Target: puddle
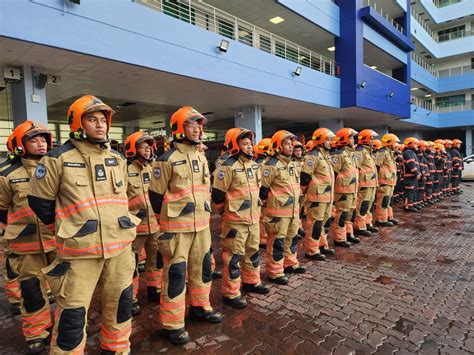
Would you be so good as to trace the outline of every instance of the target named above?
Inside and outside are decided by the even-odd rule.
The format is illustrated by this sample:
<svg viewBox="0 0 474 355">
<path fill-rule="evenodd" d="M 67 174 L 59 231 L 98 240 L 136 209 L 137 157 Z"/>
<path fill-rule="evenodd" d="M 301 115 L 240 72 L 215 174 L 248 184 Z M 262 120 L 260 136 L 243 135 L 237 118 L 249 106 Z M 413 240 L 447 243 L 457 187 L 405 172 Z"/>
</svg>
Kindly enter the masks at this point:
<svg viewBox="0 0 474 355">
<path fill-rule="evenodd" d="M 391 278 L 386 276 L 381 275 L 375 279 L 375 283 L 376 282 L 383 284 L 383 285 L 392 284 L 393 282 Z"/>
</svg>

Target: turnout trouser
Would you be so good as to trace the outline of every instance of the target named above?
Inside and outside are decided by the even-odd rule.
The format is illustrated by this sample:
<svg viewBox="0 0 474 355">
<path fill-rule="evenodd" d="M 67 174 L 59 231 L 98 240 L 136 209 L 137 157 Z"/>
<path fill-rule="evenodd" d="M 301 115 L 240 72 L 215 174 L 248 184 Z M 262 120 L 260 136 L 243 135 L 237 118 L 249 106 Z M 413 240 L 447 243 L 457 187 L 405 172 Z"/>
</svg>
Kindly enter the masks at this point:
<svg viewBox="0 0 474 355">
<path fill-rule="evenodd" d="M 357 193 L 356 210 L 356 216 L 354 222 L 354 227 L 358 230 L 367 230 L 366 226 L 371 224 L 372 219 L 371 206 L 373 205 L 376 195 L 376 187 L 361 187 Z"/>
<path fill-rule="evenodd" d="M 304 242 L 304 250 L 306 254 L 311 255 L 320 254 L 319 246 L 327 247 L 326 229 L 329 225 L 332 211 L 332 203 L 328 202 L 306 202 L 305 208 L 307 221 L 306 224 L 306 232 Z"/>
<path fill-rule="evenodd" d="M 335 193 L 335 201 L 336 213 L 334 223 L 333 221 L 334 239 L 336 241 L 347 241 L 347 235 L 353 236 L 353 222 L 355 219 L 356 199 L 357 193 Z"/>
<path fill-rule="evenodd" d="M 388 220 L 393 218 L 393 211 L 390 205 L 391 200 L 394 190 L 394 186 L 390 185 L 382 185 L 377 188 L 376 199 L 376 203 L 375 218 L 377 222 L 386 223 Z"/>
<path fill-rule="evenodd" d="M 139 281 L 140 274 L 139 276 L 138 270 L 139 256 L 144 248 L 146 252 L 146 260 L 145 264 L 146 268 L 145 275 L 147 287 L 155 287 L 158 293 L 161 289 L 161 278 L 163 263 L 161 255 L 158 250 L 157 237 L 158 239 L 158 233 L 155 234 L 147 235 L 137 235 L 137 236 L 133 243 L 133 249 L 135 253 L 136 266 L 133 277 L 133 300 L 135 303 L 138 299 Z"/>
</svg>

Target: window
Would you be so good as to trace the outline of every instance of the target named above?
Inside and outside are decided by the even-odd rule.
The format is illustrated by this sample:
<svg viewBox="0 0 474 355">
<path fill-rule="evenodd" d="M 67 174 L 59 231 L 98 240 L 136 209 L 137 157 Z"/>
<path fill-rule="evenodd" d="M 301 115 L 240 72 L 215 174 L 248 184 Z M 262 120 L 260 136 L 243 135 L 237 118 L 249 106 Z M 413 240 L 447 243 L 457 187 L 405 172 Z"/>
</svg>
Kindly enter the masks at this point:
<svg viewBox="0 0 474 355">
<path fill-rule="evenodd" d="M 439 42 L 442 42 L 458 38 L 464 37 L 465 35 L 465 25 L 461 25 L 459 26 L 453 27 L 451 28 L 438 31 L 438 38 Z"/>
<path fill-rule="evenodd" d="M 441 97 L 437 97 L 436 100 L 436 106 L 441 108 L 445 107 L 460 106 L 465 104 L 465 94 L 460 94 L 458 95 L 454 95 Z"/>
</svg>

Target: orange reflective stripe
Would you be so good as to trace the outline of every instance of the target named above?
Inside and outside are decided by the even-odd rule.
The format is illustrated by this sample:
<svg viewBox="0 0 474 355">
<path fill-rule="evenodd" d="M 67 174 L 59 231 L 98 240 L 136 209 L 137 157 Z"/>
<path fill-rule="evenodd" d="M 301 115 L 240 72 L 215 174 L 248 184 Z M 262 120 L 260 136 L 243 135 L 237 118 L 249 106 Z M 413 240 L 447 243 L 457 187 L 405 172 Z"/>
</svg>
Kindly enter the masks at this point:
<svg viewBox="0 0 474 355">
<path fill-rule="evenodd" d="M 137 233 L 145 232 L 149 232 L 149 228 L 153 229 L 154 228 L 159 228 L 159 224 L 155 222 L 156 223 L 142 224 L 141 224 L 136 227 Z"/>
<path fill-rule="evenodd" d="M 374 168 L 372 169 L 359 169 L 359 175 L 374 173 L 376 173 L 376 169 Z"/>
<path fill-rule="evenodd" d="M 327 176 L 322 176 L 314 177 L 311 179 L 310 184 L 314 184 L 318 185 L 319 184 L 325 184 L 332 181 L 332 176 L 331 176 L 325 175 Z"/>
<path fill-rule="evenodd" d="M 7 223 L 12 223 L 21 219 L 28 216 L 34 215 L 34 212 L 29 207 L 25 207 L 27 208 L 24 208 L 15 212 L 16 213 L 10 213 L 8 214 Z"/>
<path fill-rule="evenodd" d="M 232 221 L 237 222 L 251 222 L 252 220 L 256 220 L 255 221 L 260 219 L 260 212 L 255 212 L 248 216 L 242 217 L 240 217 L 236 215 L 232 212 L 225 212 L 223 216 L 224 220 Z"/>
<path fill-rule="evenodd" d="M 139 204 L 147 202 L 146 201 L 146 199 L 144 195 L 141 195 L 129 200 L 128 204 L 130 208 L 131 207 L 132 207 Z"/>
<path fill-rule="evenodd" d="M 101 346 L 103 348 L 106 350 L 112 351 L 115 352 L 125 350 L 129 348 L 130 347 L 130 343 L 128 340 L 119 342 L 107 343 L 102 339 Z"/>
<path fill-rule="evenodd" d="M 194 288 L 188 287 L 189 293 L 191 297 L 201 295 L 205 295 L 209 293 L 211 288 L 210 284 L 209 286 L 205 286 L 201 288 Z"/>
<path fill-rule="evenodd" d="M 160 300 L 160 310 L 167 310 L 171 311 L 176 309 L 185 305 L 185 300 L 183 297 L 183 299 L 176 302 L 167 302 L 163 300 Z"/>
<path fill-rule="evenodd" d="M 36 327 L 30 328 L 22 328 L 23 334 L 27 337 L 31 337 L 39 335 L 44 332 L 47 328 L 51 327 L 52 323 L 50 320 L 49 323 L 43 324 Z"/>
<path fill-rule="evenodd" d="M 39 241 L 35 242 L 29 243 L 10 243 L 8 244 L 11 250 L 12 249 L 13 251 L 28 252 L 32 252 L 41 250 Z"/>
<path fill-rule="evenodd" d="M 274 214 L 278 214 L 284 216 L 293 216 L 294 212 L 292 208 L 291 210 L 285 209 L 276 209 L 268 208 L 269 207 L 265 208 L 266 213 L 270 215 Z"/>
<path fill-rule="evenodd" d="M 209 220 L 206 218 L 202 219 L 204 220 L 199 220 L 186 222 L 168 221 L 163 221 L 159 224 L 161 228 L 161 229 L 166 230 L 178 230 L 177 231 L 196 227 L 194 228 L 204 227 L 209 225 Z"/>
<path fill-rule="evenodd" d="M 358 169 L 356 168 L 352 168 L 348 170 L 343 172 L 339 172 L 337 175 L 337 178 L 352 177 L 356 176 L 358 173 Z"/>
<path fill-rule="evenodd" d="M 306 200 L 308 201 L 327 202 L 331 202 L 331 193 L 329 192 L 322 194 L 316 194 L 310 193 L 306 194 Z"/>
<path fill-rule="evenodd" d="M 231 192 L 227 192 L 227 198 L 231 200 L 245 195 L 250 194 L 253 192 L 259 192 L 259 187 L 255 185 L 238 190 L 236 190 Z"/>
<path fill-rule="evenodd" d="M 168 192 L 165 195 L 163 201 L 175 201 L 179 200 L 183 197 L 192 192 L 205 192 L 210 193 L 210 190 L 209 185 L 203 184 L 199 184 L 201 185 L 193 185 L 189 187 L 174 193 Z"/>
<path fill-rule="evenodd" d="M 170 323 L 177 322 L 183 319 L 184 319 L 185 313 L 185 309 L 182 309 L 184 310 L 180 310 L 178 313 L 172 314 L 165 314 L 160 312 L 160 321 L 162 324 L 165 323 Z"/>
<path fill-rule="evenodd" d="M 42 320 L 50 318 L 50 310 L 48 309 L 46 309 L 41 312 L 35 315 L 31 316 L 23 316 L 22 318 L 24 322 L 33 323 L 42 321 Z"/>
<path fill-rule="evenodd" d="M 112 196 L 102 196 L 100 197 L 87 199 L 68 206 L 61 210 L 56 210 L 56 218 L 65 218 L 88 208 L 101 206 L 106 205 L 128 205 L 128 199 L 120 197 Z"/>
<path fill-rule="evenodd" d="M 53 238 L 51 239 L 43 241 L 42 239 L 42 244 L 44 249 L 48 249 L 52 247 L 55 247 L 56 245 L 56 240 Z"/>
<path fill-rule="evenodd" d="M 101 336 L 106 337 L 112 340 L 118 340 L 123 337 L 129 335 L 127 334 L 131 332 L 131 324 L 128 325 L 128 326 L 121 330 L 116 331 L 112 330 L 108 330 L 103 326 L 102 325 L 101 332 Z"/>
<path fill-rule="evenodd" d="M 65 247 L 64 244 L 57 244 L 58 253 L 65 255 L 73 255 L 77 256 L 90 255 L 99 255 L 103 253 L 122 249 L 129 245 L 133 240 L 124 240 L 126 241 L 121 241 L 110 243 L 104 243 L 103 246 L 99 244 L 86 248 L 73 248 Z"/>
</svg>

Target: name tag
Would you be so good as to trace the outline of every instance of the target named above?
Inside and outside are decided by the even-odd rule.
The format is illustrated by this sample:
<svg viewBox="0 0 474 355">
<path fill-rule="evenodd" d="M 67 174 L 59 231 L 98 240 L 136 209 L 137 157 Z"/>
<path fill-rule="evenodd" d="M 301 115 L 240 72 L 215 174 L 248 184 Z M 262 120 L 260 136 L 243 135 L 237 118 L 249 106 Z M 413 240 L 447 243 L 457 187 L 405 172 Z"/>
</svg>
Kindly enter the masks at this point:
<svg viewBox="0 0 474 355">
<path fill-rule="evenodd" d="M 27 182 L 31 179 L 28 178 L 18 178 L 14 179 L 11 179 L 10 182 L 12 184 L 18 183 Z"/>
<path fill-rule="evenodd" d="M 176 161 L 172 163 L 172 166 L 182 165 L 186 163 L 186 160 L 179 160 L 181 161 Z"/>
<path fill-rule="evenodd" d="M 129 178 L 130 177 L 134 177 L 139 176 L 139 173 L 128 173 Z"/>
<path fill-rule="evenodd" d="M 64 162 L 64 167 L 79 168 L 84 168 L 86 167 L 85 163 L 71 162 Z"/>
<path fill-rule="evenodd" d="M 233 171 L 238 172 L 244 172 L 244 169 L 241 168 L 237 168 Z"/>
<path fill-rule="evenodd" d="M 117 158 L 105 158 L 105 165 L 108 166 L 117 166 L 118 164 L 117 160 L 115 159 Z"/>
</svg>

